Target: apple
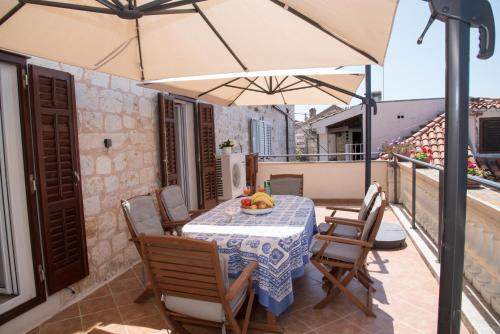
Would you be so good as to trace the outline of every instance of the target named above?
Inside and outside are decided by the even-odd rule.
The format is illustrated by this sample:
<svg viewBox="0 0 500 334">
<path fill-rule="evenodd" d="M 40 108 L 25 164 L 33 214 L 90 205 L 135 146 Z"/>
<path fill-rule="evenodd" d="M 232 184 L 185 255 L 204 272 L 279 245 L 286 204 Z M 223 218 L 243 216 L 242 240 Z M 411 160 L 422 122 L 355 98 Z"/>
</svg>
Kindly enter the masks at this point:
<svg viewBox="0 0 500 334">
<path fill-rule="evenodd" d="M 265 188 L 261 185 L 259 185 L 258 188 L 258 192 L 265 192 Z"/>
<path fill-rule="evenodd" d="M 257 208 L 259 209 L 263 209 L 267 208 L 267 207 L 266 203 L 265 203 L 261 201 L 257 202 Z"/>
</svg>

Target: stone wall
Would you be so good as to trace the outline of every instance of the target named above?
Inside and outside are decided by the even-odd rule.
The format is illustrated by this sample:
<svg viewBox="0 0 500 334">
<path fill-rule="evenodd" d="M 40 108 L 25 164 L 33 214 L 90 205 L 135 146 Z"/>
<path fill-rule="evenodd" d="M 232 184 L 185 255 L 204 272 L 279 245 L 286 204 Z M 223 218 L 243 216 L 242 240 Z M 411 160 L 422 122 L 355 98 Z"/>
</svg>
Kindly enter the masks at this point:
<svg viewBox="0 0 500 334">
<path fill-rule="evenodd" d="M 147 193 L 159 187 L 158 119 L 157 110 L 157 91 L 147 89 L 137 86 L 137 82 L 115 76 L 36 58 L 31 58 L 28 63 L 40 66 L 68 72 L 74 76 L 77 114 L 80 159 L 83 190 L 84 214 L 90 275 L 72 286 L 75 294 L 65 289 L 49 297 L 47 301 L 1 327 L 22 332 L 31 328 L 58 312 L 66 305 L 83 297 L 115 276 L 128 269 L 140 259 L 133 243 L 129 241 L 129 232 L 120 207 L 120 200 Z M 216 144 L 227 138 L 233 138 L 243 145 L 243 151 L 248 153 L 249 141 L 248 123 L 251 117 L 258 118 L 262 116 L 273 124 L 273 152 L 285 154 L 285 126 L 284 115 L 269 108 L 260 109 L 235 107 L 227 108 L 215 106 Z M 107 138 L 112 139 L 112 147 L 108 149 L 104 147 L 103 141 Z M 289 122 L 293 129 L 293 121 Z M 289 136 L 293 137 L 293 130 Z"/>
<path fill-rule="evenodd" d="M 467 280 L 477 291 L 477 295 L 482 297 L 483 305 L 487 305 L 495 314 L 500 315 L 500 264 L 499 260 L 500 252 L 500 192 L 482 187 L 478 189 L 471 189 L 467 191 L 467 211 L 465 237 L 465 252 L 464 273 Z M 438 212 L 439 208 L 439 180 L 438 171 L 429 169 L 417 169 L 416 198 L 416 220 L 419 228 L 424 230 L 436 245 L 438 240 L 439 226 Z M 411 213 L 412 185 L 412 172 L 410 163 L 399 163 L 398 184 L 398 194 L 399 202 L 403 204 L 407 210 Z"/>
<path fill-rule="evenodd" d="M 251 144 L 250 123 L 251 119 L 264 120 L 272 124 L 272 154 L 286 154 L 286 126 L 285 115 L 269 106 L 263 107 L 231 107 L 215 106 L 215 139 L 217 145 L 228 139 L 234 139 L 241 147 L 243 153 L 250 153 Z M 289 128 L 289 153 L 295 152 L 295 146 L 293 114 L 293 106 L 288 106 L 290 117 L 288 124 Z M 239 147 L 235 147 L 234 151 L 239 153 Z M 284 106 L 279 109 L 285 110 Z"/>
</svg>

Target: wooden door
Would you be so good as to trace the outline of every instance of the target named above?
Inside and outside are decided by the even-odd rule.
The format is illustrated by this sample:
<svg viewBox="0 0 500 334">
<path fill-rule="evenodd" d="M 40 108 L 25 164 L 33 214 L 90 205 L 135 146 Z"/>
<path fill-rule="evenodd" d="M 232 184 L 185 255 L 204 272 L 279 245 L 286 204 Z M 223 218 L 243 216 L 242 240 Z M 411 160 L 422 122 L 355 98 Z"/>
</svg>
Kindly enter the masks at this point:
<svg viewBox="0 0 500 334">
<path fill-rule="evenodd" d="M 215 136 L 214 113 L 213 106 L 208 104 L 198 103 L 198 128 L 199 150 L 199 161 L 200 183 L 199 187 L 200 199 L 199 208 L 209 209 L 217 205 L 217 183 L 216 174 L 215 145 Z"/>
<path fill-rule="evenodd" d="M 38 168 L 38 189 L 43 241 L 44 247 L 48 293 L 52 294 L 74 283 L 88 275 L 88 266 L 83 211 L 78 146 L 74 84 L 73 76 L 68 73 L 30 65 L 32 116 L 35 134 L 35 152 Z"/>
<path fill-rule="evenodd" d="M 158 93 L 159 120 L 160 150 L 160 164 L 161 182 L 162 186 L 173 185 L 178 184 L 176 136 L 175 129 L 175 114 L 174 101 L 169 96 L 162 93 Z"/>
</svg>

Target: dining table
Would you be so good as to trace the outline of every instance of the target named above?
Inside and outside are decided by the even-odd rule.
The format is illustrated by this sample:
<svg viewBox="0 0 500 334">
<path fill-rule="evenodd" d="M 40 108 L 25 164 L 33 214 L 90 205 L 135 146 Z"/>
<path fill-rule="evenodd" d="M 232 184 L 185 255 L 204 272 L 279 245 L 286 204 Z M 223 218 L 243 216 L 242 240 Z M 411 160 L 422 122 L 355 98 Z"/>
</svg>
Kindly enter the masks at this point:
<svg viewBox="0 0 500 334">
<path fill-rule="evenodd" d="M 288 195 L 273 195 L 275 206 L 268 214 L 254 215 L 243 212 L 240 208 L 240 198 L 235 198 L 221 203 L 214 208 L 184 225 L 182 230 L 183 236 L 209 241 L 216 241 L 220 256 L 227 262 L 228 274 L 229 278 L 236 278 L 250 262 L 255 261 L 258 265 L 253 275 L 253 279 L 257 300 L 267 310 L 267 323 L 259 328 L 272 331 L 281 331 L 276 319 L 282 313 L 294 302 L 293 286 L 292 281 L 303 275 L 310 258 L 310 245 L 314 236 L 317 232 L 316 220 L 313 200 L 305 197 Z"/>
</svg>

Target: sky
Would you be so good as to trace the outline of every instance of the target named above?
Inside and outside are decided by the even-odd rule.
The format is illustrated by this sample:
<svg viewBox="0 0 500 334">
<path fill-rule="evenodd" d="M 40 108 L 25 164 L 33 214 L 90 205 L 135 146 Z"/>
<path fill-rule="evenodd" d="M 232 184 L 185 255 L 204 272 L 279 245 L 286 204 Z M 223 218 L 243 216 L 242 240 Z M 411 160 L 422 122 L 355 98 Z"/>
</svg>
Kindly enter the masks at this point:
<svg viewBox="0 0 500 334">
<path fill-rule="evenodd" d="M 377 65 L 372 65 L 372 91 L 382 91 L 384 100 L 414 99 L 421 98 L 444 97 L 445 81 L 445 24 L 437 19 L 432 25 L 426 35 L 422 44 L 418 46 L 416 42 L 426 24 L 430 14 L 428 3 L 424 1 L 410 0 L 400 0 L 385 61 L 383 68 Z M 496 21 L 495 27 L 497 33 L 495 54 L 489 60 L 481 60 L 477 59 L 479 40 L 478 29 L 471 29 L 471 35 L 470 96 L 479 97 L 500 97 L 500 33 L 500 0 L 490 0 Z M 295 105 L 296 119 L 302 120 L 311 107 L 315 107 L 318 112 L 329 106 L 321 105 Z M 358 72 L 365 71 L 361 66 L 342 69 Z M 363 81 L 357 93 L 363 95 L 365 90 Z M 359 100 L 353 99 L 351 104 L 358 104 Z"/>
</svg>

